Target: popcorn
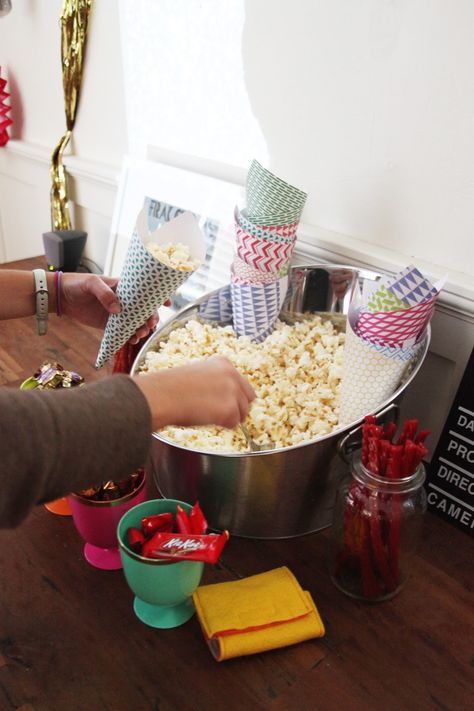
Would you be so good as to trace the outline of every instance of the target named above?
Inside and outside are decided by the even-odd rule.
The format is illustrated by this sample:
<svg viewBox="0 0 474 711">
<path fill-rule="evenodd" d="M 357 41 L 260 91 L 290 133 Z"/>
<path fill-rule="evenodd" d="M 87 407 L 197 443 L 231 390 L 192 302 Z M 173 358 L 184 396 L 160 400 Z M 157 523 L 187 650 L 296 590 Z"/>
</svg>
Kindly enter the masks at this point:
<svg viewBox="0 0 474 711">
<path fill-rule="evenodd" d="M 168 266 L 179 271 L 194 271 L 199 265 L 198 260 L 192 260 L 188 246 L 179 242 L 177 243 L 168 243 L 163 245 L 159 245 L 153 242 L 148 242 L 146 245 L 147 250 L 158 260 Z"/>
<path fill-rule="evenodd" d="M 217 354 L 227 357 L 233 364 L 251 383 L 257 395 L 246 423 L 253 440 L 260 444 L 271 441 L 279 448 L 290 446 L 330 433 L 338 426 L 339 416 L 338 399 L 342 370 L 345 334 L 338 331 L 331 321 L 315 315 L 309 316 L 291 326 L 279 320 L 275 330 L 261 343 L 254 343 L 246 336 L 237 337 L 231 326 L 215 326 L 192 318 L 183 327 L 173 330 L 166 339 L 158 344 L 158 350 L 147 352 L 142 372 L 152 372 L 181 365 Z M 167 427 L 159 432 L 168 439 L 184 447 L 206 451 L 229 453 L 247 451 L 247 445 L 239 427 L 232 430 L 219 427 Z"/>
</svg>

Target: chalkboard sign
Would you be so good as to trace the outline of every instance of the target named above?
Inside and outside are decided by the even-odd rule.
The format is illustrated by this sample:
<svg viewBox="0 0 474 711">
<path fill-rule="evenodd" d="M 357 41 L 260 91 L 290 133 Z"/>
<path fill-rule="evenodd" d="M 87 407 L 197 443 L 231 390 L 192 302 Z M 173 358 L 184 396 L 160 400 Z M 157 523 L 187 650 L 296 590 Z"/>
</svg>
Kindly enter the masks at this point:
<svg viewBox="0 0 474 711">
<path fill-rule="evenodd" d="M 473 535 L 474 531 L 474 350 L 473 350 L 430 465 L 427 484 L 428 505 L 429 509 L 445 518 L 458 527 Z"/>
</svg>

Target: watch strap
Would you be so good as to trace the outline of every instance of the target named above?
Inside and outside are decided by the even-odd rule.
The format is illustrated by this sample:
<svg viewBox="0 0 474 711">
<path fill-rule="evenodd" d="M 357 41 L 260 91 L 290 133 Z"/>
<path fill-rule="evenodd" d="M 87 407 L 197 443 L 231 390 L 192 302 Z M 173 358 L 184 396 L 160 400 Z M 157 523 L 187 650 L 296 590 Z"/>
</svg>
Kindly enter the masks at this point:
<svg viewBox="0 0 474 711">
<path fill-rule="evenodd" d="M 36 308 L 36 313 L 38 332 L 39 335 L 45 335 L 48 327 L 48 289 L 45 269 L 34 269 L 33 272 L 35 284 Z"/>
</svg>

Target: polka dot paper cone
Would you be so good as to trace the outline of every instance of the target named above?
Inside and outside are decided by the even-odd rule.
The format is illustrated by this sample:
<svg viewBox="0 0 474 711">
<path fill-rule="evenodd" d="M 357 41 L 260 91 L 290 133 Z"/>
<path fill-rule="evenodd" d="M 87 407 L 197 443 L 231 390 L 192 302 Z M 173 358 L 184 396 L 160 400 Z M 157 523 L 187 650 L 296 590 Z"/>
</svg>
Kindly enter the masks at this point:
<svg viewBox="0 0 474 711">
<path fill-rule="evenodd" d="M 402 349 L 376 348 L 356 335 L 348 318 L 347 323 L 343 373 L 341 383 L 340 396 L 340 411 L 339 420 L 341 424 L 348 424 L 372 412 L 395 392 L 422 346 L 421 342 L 417 347 L 410 349 L 409 354 L 396 353 Z"/>
<path fill-rule="evenodd" d="M 160 245 L 181 243 L 188 247 L 192 259 L 201 263 L 205 255 L 204 240 L 196 218 L 189 212 L 183 213 L 173 220 L 165 224 L 152 233 L 149 234 L 146 211 L 142 210 L 138 217 L 136 227 L 127 252 L 117 288 L 117 295 L 123 311 L 119 314 L 109 316 L 95 365 L 98 369 L 117 352 L 164 301 L 168 298 L 192 275 L 195 270 L 183 271 L 168 266 L 152 255 L 145 245 L 150 242 Z"/>
</svg>

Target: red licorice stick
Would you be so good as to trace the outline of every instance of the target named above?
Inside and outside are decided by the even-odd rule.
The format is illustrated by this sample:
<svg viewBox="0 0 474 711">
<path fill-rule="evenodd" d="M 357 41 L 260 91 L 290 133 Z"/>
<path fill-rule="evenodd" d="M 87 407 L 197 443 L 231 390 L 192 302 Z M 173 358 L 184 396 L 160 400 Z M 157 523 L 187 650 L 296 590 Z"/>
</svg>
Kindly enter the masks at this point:
<svg viewBox="0 0 474 711">
<path fill-rule="evenodd" d="M 415 441 L 416 444 L 422 444 L 431 433 L 431 430 L 422 430 L 424 431 L 420 431 L 418 435 L 416 436 Z"/>
<path fill-rule="evenodd" d="M 389 516 L 388 549 L 389 553 L 389 563 L 395 586 L 398 586 L 399 574 L 399 541 L 400 519 L 400 507 L 401 509 L 400 495 L 393 493 L 390 495 Z M 403 453 L 403 445 L 392 445 L 392 449 L 391 454 L 387 463 L 387 478 L 395 480 L 400 479 L 401 471 L 401 464 Z"/>
<path fill-rule="evenodd" d="M 142 530 L 147 537 L 159 531 L 166 531 L 170 532 L 173 531 L 174 525 L 174 518 L 172 513 L 166 512 L 142 518 L 141 525 Z"/>
<path fill-rule="evenodd" d="M 407 439 L 415 439 L 416 431 L 418 427 L 418 421 L 415 419 L 410 419 L 405 421 L 399 438 L 397 444 L 404 444 Z"/>
<path fill-rule="evenodd" d="M 391 443 L 388 439 L 384 439 L 380 441 L 379 448 L 380 476 L 386 476 L 386 472 L 387 462 L 393 445 Z"/>
<path fill-rule="evenodd" d="M 381 519 L 381 513 L 379 510 L 378 497 L 376 492 L 369 496 L 368 506 L 370 515 L 370 534 L 375 563 L 384 582 L 387 592 L 392 591 L 395 587 L 392 575 L 384 546 L 382 534 Z"/>
<path fill-rule="evenodd" d="M 184 509 L 178 504 L 175 518 L 176 522 L 176 526 L 179 533 L 185 534 L 192 533 L 191 526 L 188 515 Z"/>
<path fill-rule="evenodd" d="M 225 531 L 221 534 L 210 534 L 206 535 L 157 532 L 150 540 L 146 541 L 142 548 L 142 556 L 158 559 L 191 560 L 205 562 L 215 564 L 219 558 L 223 548 L 229 537 L 228 531 Z"/>
<path fill-rule="evenodd" d="M 373 436 L 368 438 L 368 460 L 367 467 L 369 471 L 373 474 L 377 476 L 379 475 L 379 442 L 380 440 Z"/>
<path fill-rule="evenodd" d="M 198 502 L 196 502 L 191 511 L 189 515 L 189 522 L 192 533 L 197 534 L 203 534 L 207 531 L 208 525 L 203 513 Z"/>
<path fill-rule="evenodd" d="M 396 432 L 397 427 L 395 423 L 393 422 L 389 422 L 386 428 L 384 439 L 388 440 L 391 443 Z"/>
<path fill-rule="evenodd" d="M 378 597 L 380 594 L 380 587 L 375 576 L 372 563 L 370 543 L 370 534 L 369 521 L 362 514 L 360 517 L 362 541 L 361 539 L 360 561 L 362 582 L 362 590 L 364 597 L 369 599 Z"/>
<path fill-rule="evenodd" d="M 403 452 L 403 445 L 391 445 L 391 449 L 387 460 L 386 469 L 386 474 L 387 478 L 392 479 L 396 479 L 400 478 L 400 472 L 401 460 Z"/>
<path fill-rule="evenodd" d="M 142 546 L 145 542 L 145 537 L 142 530 L 132 527 L 127 530 L 127 541 L 128 547 L 132 550 L 137 553 L 141 553 Z"/>
</svg>

